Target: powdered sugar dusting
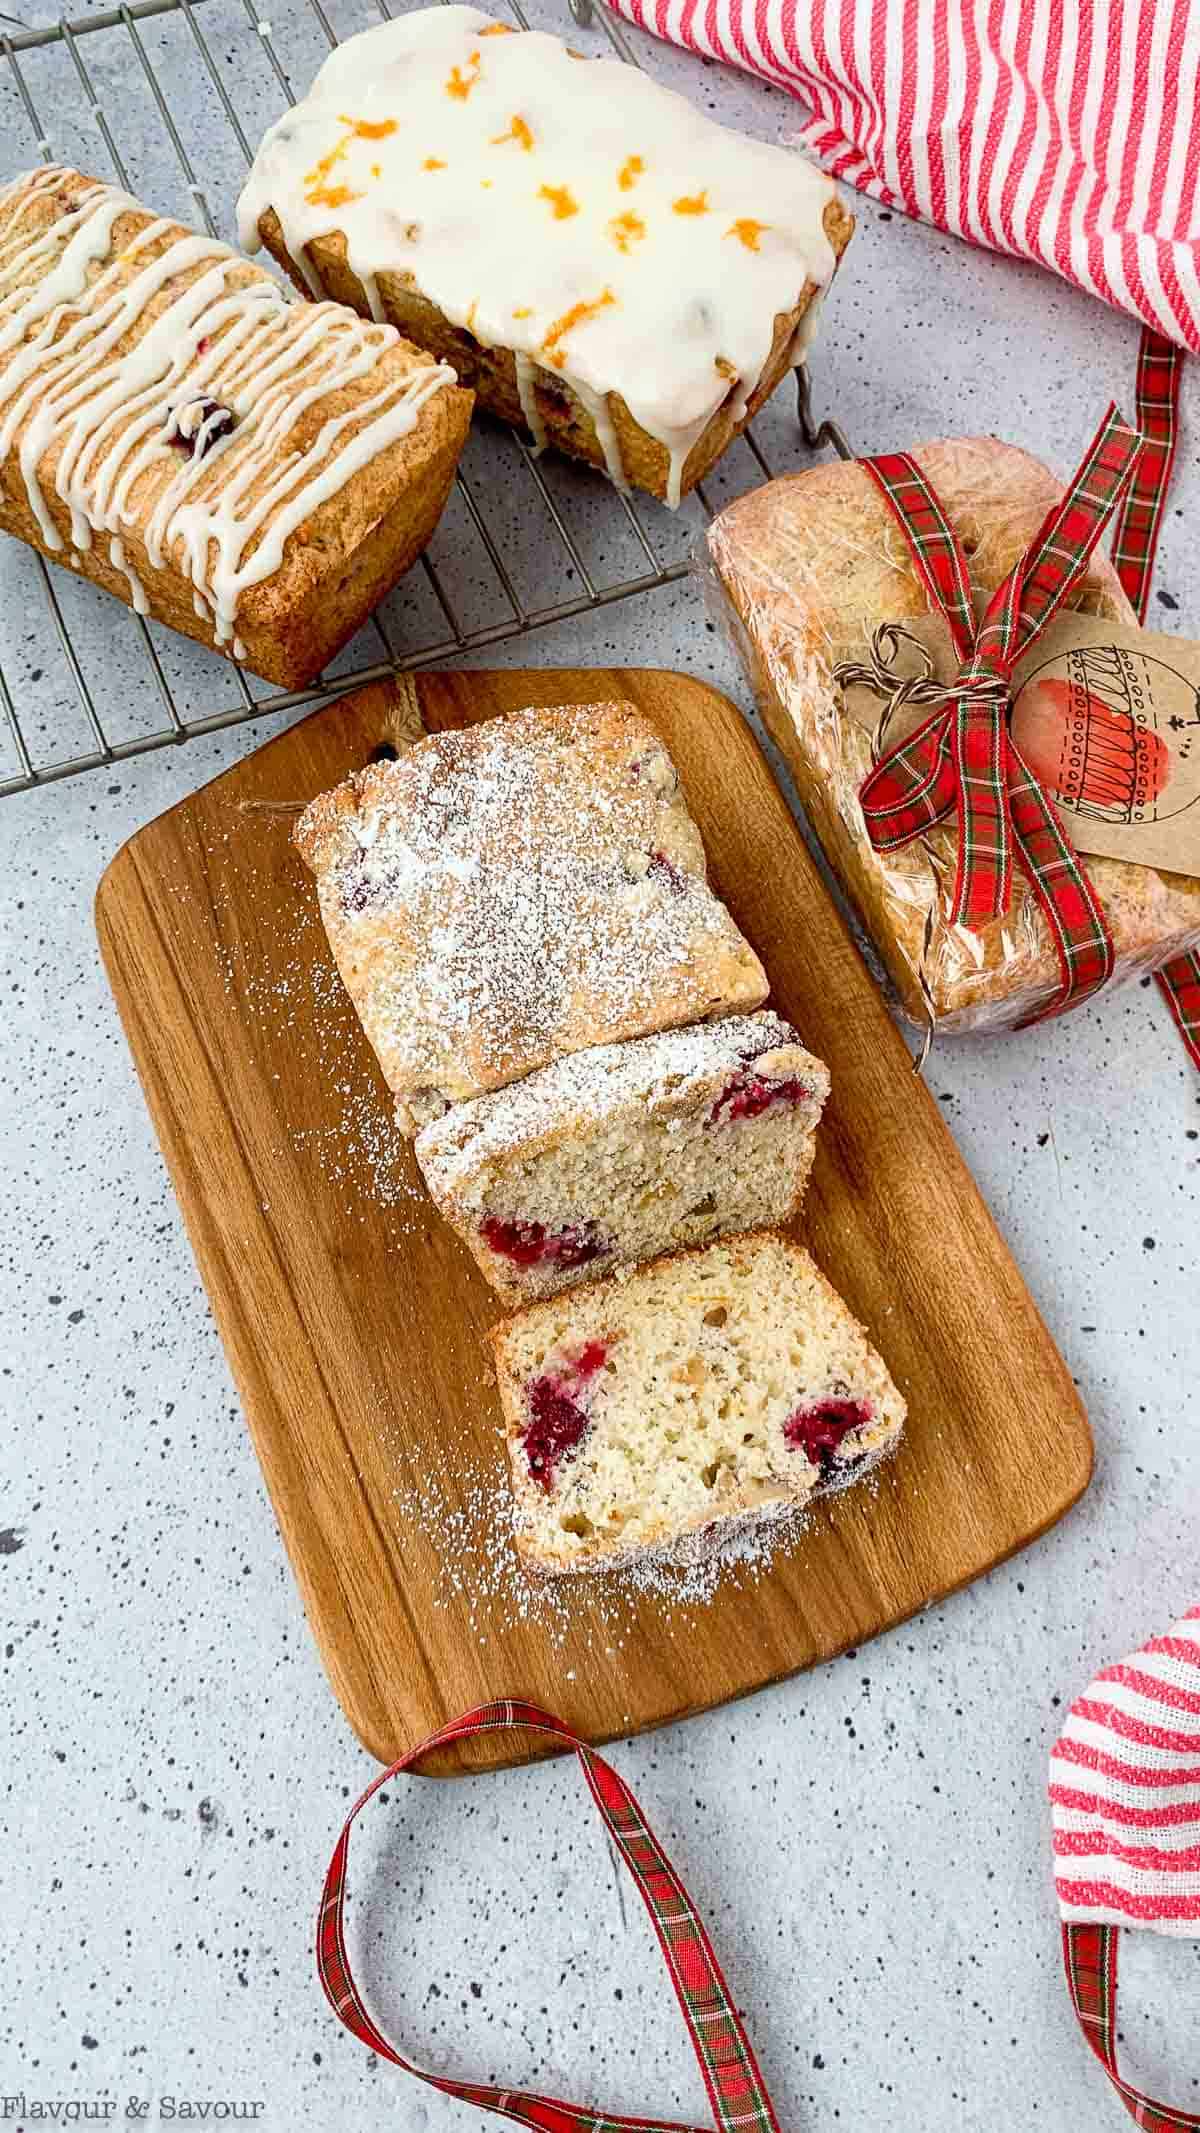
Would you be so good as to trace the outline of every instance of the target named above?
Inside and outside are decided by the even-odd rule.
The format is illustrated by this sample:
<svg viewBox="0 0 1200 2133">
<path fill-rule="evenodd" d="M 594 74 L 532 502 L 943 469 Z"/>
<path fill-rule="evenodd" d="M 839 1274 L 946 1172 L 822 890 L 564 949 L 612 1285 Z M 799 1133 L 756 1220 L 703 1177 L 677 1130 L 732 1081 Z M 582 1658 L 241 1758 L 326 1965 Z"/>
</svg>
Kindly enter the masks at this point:
<svg viewBox="0 0 1200 2133">
<path fill-rule="evenodd" d="M 361 1046 L 341 982 L 333 968 L 322 958 L 306 965 L 315 1008 L 321 1073 L 325 1088 L 341 1097 L 341 1111 L 335 1124 L 295 1128 L 293 1138 L 296 1144 L 315 1143 L 321 1151 L 323 1176 L 336 1180 L 366 1175 L 372 1197 L 378 1204 L 391 1208 L 405 1204 L 423 1214 L 426 1198 L 413 1175 L 408 1143 L 397 1127 L 392 1108 L 373 1074 L 367 1085 L 347 1067 Z"/>
<path fill-rule="evenodd" d="M 686 1634 L 689 1619 L 727 1590 L 747 1591 L 771 1573 L 780 1555 L 802 1547 L 815 1522 L 807 1508 L 779 1506 L 740 1525 L 728 1520 L 717 1538 L 708 1537 L 685 1559 L 664 1550 L 645 1551 L 579 1576 L 545 1577 L 526 1569 L 513 1543 L 514 1500 L 504 1479 L 481 1475 L 464 1490 L 461 1475 L 450 1485 L 434 1473 L 399 1482 L 392 1499 L 402 1529 L 432 1545 L 439 1566 L 433 1605 L 463 1615 L 480 1645 L 521 1625 L 535 1625 L 554 1646 L 561 1647 L 585 1625 L 593 1635 L 597 1622 L 610 1637 L 609 1656 L 620 1650 L 636 1625 L 641 1601 L 654 1600 L 657 1620 L 672 1634 Z M 873 1487 L 872 1480 L 860 1473 L 856 1494 Z"/>
<path fill-rule="evenodd" d="M 373 766 L 312 806 L 298 826 L 297 840 L 318 873 L 322 912 L 338 965 L 391 1087 L 401 1099 L 431 1090 L 450 1100 L 500 1086 L 584 1045 L 653 1031 L 762 1001 L 767 988 L 757 959 L 707 885 L 703 849 L 664 748 L 631 705 L 611 704 L 530 710 L 430 738 L 393 763 Z"/>
<path fill-rule="evenodd" d="M 288 938 L 281 923 L 276 925 L 269 968 L 223 946 L 218 951 L 223 984 L 238 1013 L 271 1044 L 286 1043 L 294 1059 L 309 1069 L 305 1082 L 320 1096 L 321 1116 L 307 1123 L 299 1117 L 290 1127 L 289 1139 L 296 1148 L 312 1147 L 318 1155 L 323 1178 L 344 1191 L 343 1212 L 366 1221 L 369 1203 L 423 1213 L 428 1203 L 413 1169 L 408 1143 L 397 1128 L 390 1104 L 374 1073 L 365 1081 L 360 1070 L 361 1036 L 339 977 L 323 953 L 314 954 L 312 919 L 298 911 L 294 933 Z M 328 1099 L 335 1099 L 332 1117 Z"/>
<path fill-rule="evenodd" d="M 800 1044 L 794 1029 L 772 1012 L 732 1017 L 656 1034 L 630 1043 L 601 1045 L 572 1054 L 514 1085 L 470 1101 L 423 1129 L 418 1142 L 422 1167 L 449 1191 L 484 1163 L 568 1125 L 601 1124 L 627 1103 L 652 1110 L 667 1099 L 683 1102 L 718 1078 L 770 1051 Z M 824 1084 L 826 1071 L 813 1061 L 814 1075 Z"/>
</svg>

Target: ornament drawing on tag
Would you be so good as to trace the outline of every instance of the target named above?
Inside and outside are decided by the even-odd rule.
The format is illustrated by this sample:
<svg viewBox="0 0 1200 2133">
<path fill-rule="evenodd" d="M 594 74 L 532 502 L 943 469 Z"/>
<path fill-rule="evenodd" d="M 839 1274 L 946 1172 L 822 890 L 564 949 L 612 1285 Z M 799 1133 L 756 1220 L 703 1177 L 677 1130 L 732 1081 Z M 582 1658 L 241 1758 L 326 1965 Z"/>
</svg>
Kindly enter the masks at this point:
<svg viewBox="0 0 1200 2133">
<path fill-rule="evenodd" d="M 1182 814 L 1200 800 L 1200 693 L 1185 674 L 1138 648 L 1112 643 L 1079 646 L 1053 653 L 1023 680 L 1013 703 L 1012 728 L 1014 742 L 1035 774 L 1074 815 L 1117 828 L 1162 822 Z"/>
</svg>

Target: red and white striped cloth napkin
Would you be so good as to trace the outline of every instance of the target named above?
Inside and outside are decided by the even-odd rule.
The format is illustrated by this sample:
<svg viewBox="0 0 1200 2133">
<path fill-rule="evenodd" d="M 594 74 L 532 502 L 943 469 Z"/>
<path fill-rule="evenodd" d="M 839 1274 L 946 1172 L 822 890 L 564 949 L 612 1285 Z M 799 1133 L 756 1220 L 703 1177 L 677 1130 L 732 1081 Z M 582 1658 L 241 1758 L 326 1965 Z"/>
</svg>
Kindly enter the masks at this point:
<svg viewBox="0 0 1200 2133">
<path fill-rule="evenodd" d="M 1119 2060 L 1118 1979 L 1121 1928 L 1137 1927 L 1180 1936 L 1200 1934 L 1200 1609 L 1197 1604 L 1166 1635 L 1154 1637 L 1127 1661 L 1104 1668 L 1072 1707 L 1049 1763 L 1056 1888 L 1062 1917 L 1063 1957 L 1070 1996 L 1085 2039 L 1141 2133 L 1200 2133 L 1200 2114 L 1157 2102 L 1125 2077 Z"/>
<path fill-rule="evenodd" d="M 800 99 L 812 113 L 798 140 L 837 178 L 973 242 L 1037 261 L 1195 352 L 1200 346 L 1200 0 L 946 0 L 609 0 L 619 14 L 670 41 L 760 74 Z"/>
<path fill-rule="evenodd" d="M 1050 1760 L 1050 1782 L 1056 1886 L 1063 1921 L 1139 1926 L 1174 1934 L 1200 1934 L 1200 1604 L 1163 1636 L 1153 1637 L 1135 1656 L 1103 1670 L 1073 1706 Z"/>
</svg>

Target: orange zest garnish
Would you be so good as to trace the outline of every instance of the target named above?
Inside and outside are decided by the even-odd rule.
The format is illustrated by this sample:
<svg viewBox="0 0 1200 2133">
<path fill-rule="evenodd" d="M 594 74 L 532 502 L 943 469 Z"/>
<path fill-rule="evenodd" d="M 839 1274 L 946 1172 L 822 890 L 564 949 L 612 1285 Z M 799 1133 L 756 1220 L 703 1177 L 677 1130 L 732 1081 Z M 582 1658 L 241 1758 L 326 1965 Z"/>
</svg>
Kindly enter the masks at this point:
<svg viewBox="0 0 1200 2133">
<path fill-rule="evenodd" d="M 388 137 L 397 130 L 397 122 L 392 119 L 376 122 L 357 120 L 343 115 L 340 122 L 347 128 L 346 133 L 315 165 L 304 177 L 306 205 L 336 209 L 364 196 L 344 185 L 329 185 L 327 181 L 336 165 L 344 159 L 353 139 L 378 140 Z M 378 178 L 381 174 L 381 165 L 371 165 L 371 177 Z"/>
<path fill-rule="evenodd" d="M 514 309 L 511 315 L 515 319 L 523 319 L 532 315 L 532 307 L 525 306 Z"/>
<path fill-rule="evenodd" d="M 629 253 L 634 242 L 644 238 L 646 231 L 645 223 L 637 216 L 630 212 L 626 212 L 612 220 L 608 226 L 608 233 L 620 251 L 624 253 Z"/>
<path fill-rule="evenodd" d="M 305 187 L 321 187 L 337 163 L 345 157 L 352 136 L 347 134 L 325 155 L 319 159 L 312 169 L 305 176 L 304 181 Z"/>
<path fill-rule="evenodd" d="M 673 202 L 673 210 L 676 214 L 688 216 L 699 216 L 708 212 L 708 198 L 706 189 L 695 196 L 681 196 Z"/>
<path fill-rule="evenodd" d="M 758 252 L 760 248 L 759 241 L 761 236 L 770 226 L 751 218 L 738 218 L 726 233 L 726 237 L 736 237 L 749 251 Z"/>
<path fill-rule="evenodd" d="M 316 186 L 305 195 L 306 203 L 311 206 L 319 206 L 335 209 L 341 208 L 364 196 L 345 185 L 337 185 L 332 187 Z"/>
<path fill-rule="evenodd" d="M 339 121 L 350 130 L 351 136 L 370 141 L 378 141 L 389 137 L 397 131 L 397 121 L 391 118 L 380 121 L 357 120 L 342 114 Z"/>
<path fill-rule="evenodd" d="M 425 159 L 422 165 L 423 170 L 428 171 L 440 170 L 447 167 L 443 160 L 431 156 Z"/>
<path fill-rule="evenodd" d="M 567 219 L 578 212 L 578 205 L 566 186 L 555 187 L 544 185 L 539 188 L 538 197 L 547 200 L 553 208 L 554 219 Z"/>
<path fill-rule="evenodd" d="M 457 65 L 452 66 L 450 77 L 445 85 L 446 94 L 465 102 L 479 77 L 480 57 L 479 51 L 474 51 L 469 57 L 467 74 L 463 74 Z"/>
<path fill-rule="evenodd" d="M 502 145 L 510 141 L 517 141 L 526 152 L 532 151 L 534 144 L 534 136 L 526 121 L 519 115 L 513 115 L 508 132 L 492 138 L 491 145 Z"/>
<path fill-rule="evenodd" d="M 371 165 L 370 170 L 370 174 L 373 179 L 379 179 L 382 174 L 382 166 L 376 163 Z"/>
<path fill-rule="evenodd" d="M 637 155 L 630 155 L 619 172 L 617 182 L 621 191 L 628 191 L 632 189 L 638 177 L 643 173 L 645 166 L 642 158 Z"/>
<path fill-rule="evenodd" d="M 513 26 L 506 23 L 496 21 L 490 24 L 478 32 L 481 37 L 502 34 L 513 34 Z"/>
<path fill-rule="evenodd" d="M 577 327 L 597 315 L 600 311 L 616 302 L 611 290 L 606 288 L 597 300 L 577 302 L 550 327 L 540 344 L 548 363 L 559 369 L 565 368 L 566 357 L 556 344 Z"/>
<path fill-rule="evenodd" d="M 489 179 L 480 181 L 480 185 L 481 189 L 492 189 L 493 181 Z"/>
</svg>

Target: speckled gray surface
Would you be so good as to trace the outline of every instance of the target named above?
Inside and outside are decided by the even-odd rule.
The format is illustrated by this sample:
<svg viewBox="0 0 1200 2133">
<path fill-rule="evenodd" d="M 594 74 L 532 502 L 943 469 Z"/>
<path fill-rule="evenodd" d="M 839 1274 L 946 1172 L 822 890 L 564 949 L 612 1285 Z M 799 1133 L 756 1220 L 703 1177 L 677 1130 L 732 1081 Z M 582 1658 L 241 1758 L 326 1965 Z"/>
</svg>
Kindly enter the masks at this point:
<svg viewBox="0 0 1200 2133">
<path fill-rule="evenodd" d="M 90 901 L 103 866 L 131 831 L 267 735 L 270 725 L 232 731 L 3 803 L 1 1076 L 5 1157 L 0 1558 L 3 1652 L 6 1989 L 0 2019 L 0 2092 L 54 2098 L 195 2098 L 261 2103 L 260 2124 L 442 2129 L 473 2117 L 376 2063 L 328 2017 L 309 1960 L 312 1907 L 340 1816 L 369 1773 L 320 1671 L 96 956 Z M 1098 1476 L 1084 1503 L 1053 1536 L 967 1593 L 818 1674 L 614 1753 L 706 1910 L 788 2129 L 888 2124 L 936 2133 L 1125 2123 L 1075 2032 L 1057 1970 L 1044 1797 L 1045 1760 L 1063 1698 L 1195 1597 L 1200 1446 L 1193 1413 L 1200 1349 L 1195 1280 L 1200 1097 L 1154 992 L 1138 986 L 1043 1032 L 938 1050 L 930 1080 L 1085 1394 L 1097 1436 Z M 355 1858 L 352 1936 L 378 2007 L 425 2062 L 703 2122 L 704 2101 L 639 1915 L 564 1767 L 457 1786 L 401 1785 L 370 1815 Z M 816 356 L 816 393 L 862 445 L 900 445 L 945 429 L 988 429 L 1025 442 L 1063 468 L 1110 394 L 1129 402 L 1135 329 L 1039 273 L 986 258 L 867 206 Z M 681 664 L 746 698 L 733 664 L 686 583 L 492 654 L 493 661 Z M 1198 1950 L 1130 1936 L 1124 2029 L 1130 2067 L 1181 2103 L 1200 2106 Z M 78 746 L 78 710 L 61 654 L 27 595 L 27 561 L 8 545 L 0 559 L 0 653 L 47 756 Z M 240 159 L 178 19 L 143 31 L 216 214 L 227 227 Z M 189 204 L 126 46 L 104 32 L 85 44 L 136 185 L 170 210 Z M 69 585 L 93 684 L 121 733 L 158 714 L 124 616 Z M 258 39 L 235 0 L 205 0 L 204 24 L 250 138 L 279 103 Z M 510 565 L 541 599 L 546 546 L 495 435 L 475 440 L 470 466 L 494 499 Z M 1191 567 L 1200 473 L 1188 443 L 1162 547 L 1160 625 L 1200 627 Z M 55 153 L 110 167 L 63 52 L 25 62 Z M 773 92 L 655 50 L 652 64 L 736 121 L 785 138 L 795 113 Z M 609 579 L 631 568 L 621 521 L 596 485 L 558 471 L 590 562 Z M 437 550 L 472 618 L 495 597 L 461 527 L 451 523 Z M 211 705 L 224 682 L 207 660 L 162 641 L 181 699 Z M 298 83 L 319 55 L 296 0 L 271 25 Z M 5 170 L 31 159 L 32 130 L 7 82 L 0 91 Z M 795 456 L 783 400 L 762 428 L 779 464 Z M 417 577 L 394 603 L 397 632 L 423 627 Z M 752 477 L 743 459 L 718 484 L 729 494 Z M 665 554 L 687 534 L 654 516 Z"/>
</svg>

